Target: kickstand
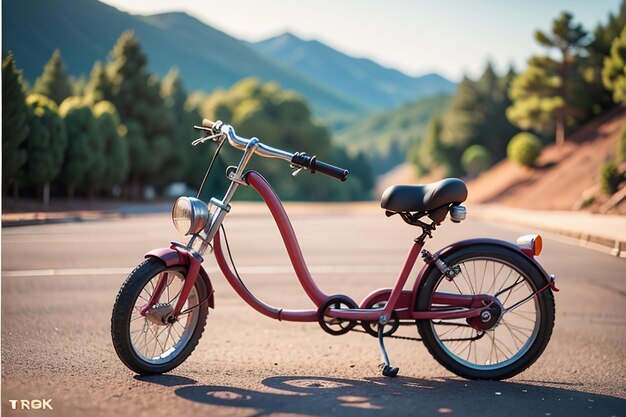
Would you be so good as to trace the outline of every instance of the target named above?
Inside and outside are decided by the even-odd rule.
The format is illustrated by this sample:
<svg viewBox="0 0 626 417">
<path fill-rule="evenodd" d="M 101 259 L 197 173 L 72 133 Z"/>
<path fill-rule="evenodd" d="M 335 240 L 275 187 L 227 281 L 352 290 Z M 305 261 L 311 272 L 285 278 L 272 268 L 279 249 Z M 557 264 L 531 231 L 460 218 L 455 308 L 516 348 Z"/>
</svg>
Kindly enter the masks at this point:
<svg viewBox="0 0 626 417">
<path fill-rule="evenodd" d="M 384 362 L 384 364 L 381 364 L 382 370 L 382 376 L 392 377 L 392 378 L 397 376 L 399 368 L 395 367 L 391 367 L 391 366 L 384 344 L 383 338 L 383 334 L 384 324 L 380 323 L 378 325 L 378 339 Z"/>
</svg>

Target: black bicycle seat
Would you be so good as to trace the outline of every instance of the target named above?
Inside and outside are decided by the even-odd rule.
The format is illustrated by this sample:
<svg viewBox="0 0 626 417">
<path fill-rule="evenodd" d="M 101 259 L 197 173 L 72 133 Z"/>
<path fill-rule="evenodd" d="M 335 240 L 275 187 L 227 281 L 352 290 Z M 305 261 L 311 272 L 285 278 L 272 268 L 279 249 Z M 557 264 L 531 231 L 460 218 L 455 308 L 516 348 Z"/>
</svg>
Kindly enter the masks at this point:
<svg viewBox="0 0 626 417">
<path fill-rule="evenodd" d="M 381 207 L 389 211 L 396 212 L 427 212 L 442 206 L 453 203 L 458 204 L 464 202 L 468 194 L 467 188 L 464 182 L 456 178 L 448 178 L 440 181 L 423 185 L 397 185 L 387 188 L 384 192 L 381 199 Z"/>
</svg>

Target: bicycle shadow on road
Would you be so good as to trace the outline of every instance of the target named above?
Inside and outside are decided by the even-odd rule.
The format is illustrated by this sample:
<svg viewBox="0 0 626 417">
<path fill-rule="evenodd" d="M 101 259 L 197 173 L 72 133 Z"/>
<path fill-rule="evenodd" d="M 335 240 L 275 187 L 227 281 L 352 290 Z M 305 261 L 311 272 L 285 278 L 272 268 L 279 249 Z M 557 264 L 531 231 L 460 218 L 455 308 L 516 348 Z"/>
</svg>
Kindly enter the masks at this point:
<svg viewBox="0 0 626 417">
<path fill-rule="evenodd" d="M 216 406 L 232 408 L 232 412 L 250 410 L 254 417 L 268 416 L 275 413 L 300 414 L 311 416 L 364 416 L 395 415 L 428 416 L 445 414 L 471 416 L 501 415 L 512 416 L 622 416 L 626 407 L 626 400 L 605 395 L 591 394 L 575 390 L 535 385 L 515 382 L 469 381 L 453 379 L 433 379 L 429 380 L 406 377 L 391 378 L 377 377 L 358 380 L 312 376 L 280 376 L 263 379 L 260 384 L 270 389 L 258 391 L 229 386 L 201 385 L 192 379 L 174 375 L 163 375 L 156 377 L 139 377 L 140 380 L 174 388 L 174 394 L 189 401 Z"/>
</svg>

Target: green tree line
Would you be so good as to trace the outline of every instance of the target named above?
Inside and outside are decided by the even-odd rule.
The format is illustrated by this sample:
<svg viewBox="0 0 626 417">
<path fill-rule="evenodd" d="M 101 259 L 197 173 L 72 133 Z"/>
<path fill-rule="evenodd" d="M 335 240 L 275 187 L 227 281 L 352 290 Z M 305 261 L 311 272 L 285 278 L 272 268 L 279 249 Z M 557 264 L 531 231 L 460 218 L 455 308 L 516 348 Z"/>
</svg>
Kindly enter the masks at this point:
<svg viewBox="0 0 626 417">
<path fill-rule="evenodd" d="M 148 60 L 133 32 L 125 32 L 118 39 L 105 62 L 96 62 L 88 79 L 74 80 L 66 74 L 60 51 L 55 51 L 31 89 L 27 87 L 11 52 L 3 58 L 3 195 L 42 195 L 46 208 L 51 194 L 71 198 L 78 195 L 91 197 L 120 195 L 126 198 L 141 198 L 143 190 L 149 186 L 161 193 L 170 183 L 183 181 L 192 189 L 198 187 L 214 149 L 209 143 L 193 148 L 189 144 L 197 135 L 192 128 L 204 117 L 219 119 L 234 126 L 244 136 L 256 136 L 276 147 L 318 155 L 319 159 L 344 166 L 353 173 L 345 188 L 334 182 L 317 182 L 308 175 L 293 179 L 288 165 L 274 161 L 260 161 L 256 164 L 286 199 L 350 200 L 367 198 L 374 183 L 368 163 L 361 156 L 351 157 L 341 148 L 333 148 L 327 128 L 313 120 L 308 104 L 296 93 L 284 90 L 274 83 L 263 83 L 256 79 L 245 79 L 228 90 L 188 95 L 178 70 L 174 68 L 161 79 L 149 71 Z M 222 169 L 231 161 L 235 163 L 240 154 L 226 151 L 220 164 L 222 171 L 214 174 L 208 188 L 213 194 L 228 185 Z"/>
<path fill-rule="evenodd" d="M 433 118 L 423 138 L 417 140 L 407 159 L 413 163 L 419 174 L 441 167 L 446 175 L 477 175 L 492 164 L 506 157 L 531 166 L 540 152 L 541 143 L 555 142 L 558 146 L 565 142 L 569 132 L 607 109 L 626 102 L 626 1 L 623 1 L 617 15 L 610 14 L 606 22 L 597 25 L 593 32 L 587 31 L 570 13 L 564 12 L 554 19 L 548 32 L 536 30 L 535 39 L 545 50 L 545 54 L 530 56 L 526 70 L 518 74 L 511 68 L 505 75 L 497 76 L 490 63 L 477 81 L 464 76 L 447 110 Z M 507 146 L 513 137 L 520 139 L 512 146 Z M 522 131 L 529 131 L 523 136 L 517 136 Z"/>
</svg>

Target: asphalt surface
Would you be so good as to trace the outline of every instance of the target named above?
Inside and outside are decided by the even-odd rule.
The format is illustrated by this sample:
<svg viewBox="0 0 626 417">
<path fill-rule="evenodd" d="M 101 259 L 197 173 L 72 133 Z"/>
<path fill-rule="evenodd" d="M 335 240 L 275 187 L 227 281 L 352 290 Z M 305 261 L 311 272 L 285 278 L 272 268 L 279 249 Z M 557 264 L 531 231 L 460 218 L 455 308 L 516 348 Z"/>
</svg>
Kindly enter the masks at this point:
<svg viewBox="0 0 626 417">
<path fill-rule="evenodd" d="M 97 221 L 4 228 L 2 234 L 2 414 L 9 416 L 45 415 L 66 416 L 378 416 L 382 415 L 537 416 L 626 416 L 626 260 L 547 238 L 540 260 L 548 271 L 557 274 L 560 292 L 556 294 L 557 317 L 553 337 L 542 357 L 527 371 L 505 382 L 467 381 L 455 376 L 436 363 L 420 342 L 389 340 L 388 349 L 393 363 L 400 368 L 400 377 L 391 380 L 378 375 L 379 354 L 376 340 L 359 332 L 332 338 L 313 323 L 280 323 L 260 315 L 239 299 L 218 270 L 211 255 L 204 261 L 214 284 L 216 309 L 211 311 L 204 336 L 189 360 L 169 374 L 155 377 L 137 377 L 119 361 L 110 340 L 110 314 L 117 291 L 127 275 L 148 250 L 180 239 L 165 213 Z M 396 217 L 387 219 L 380 210 L 360 209 L 351 211 L 342 205 L 312 213 L 300 207 L 291 218 L 311 271 L 325 293 L 345 293 L 359 301 L 372 289 L 392 286 L 416 231 Z M 235 259 L 247 286 L 267 303 L 287 308 L 312 308 L 289 268 L 288 258 L 270 217 L 261 209 L 238 211 L 236 205 L 225 223 Z M 446 221 L 426 247 L 433 250 L 457 240 L 481 236 L 511 240 L 532 230 L 475 220 L 470 219 L 458 225 Z M 50 399 L 53 410 L 12 410 L 10 400 Z"/>
</svg>

